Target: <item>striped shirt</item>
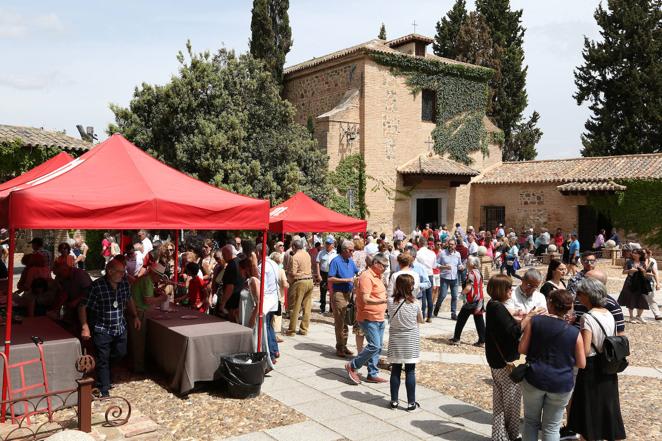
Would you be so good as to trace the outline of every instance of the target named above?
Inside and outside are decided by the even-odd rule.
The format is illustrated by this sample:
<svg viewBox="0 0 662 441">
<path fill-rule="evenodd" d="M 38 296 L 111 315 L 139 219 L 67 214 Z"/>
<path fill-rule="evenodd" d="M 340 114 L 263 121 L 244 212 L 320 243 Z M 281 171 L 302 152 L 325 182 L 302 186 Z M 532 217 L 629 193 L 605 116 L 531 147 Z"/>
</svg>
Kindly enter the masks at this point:
<svg viewBox="0 0 662 441">
<path fill-rule="evenodd" d="M 617 302 L 609 295 L 606 298 L 606 303 L 605 308 L 610 311 L 614 318 L 616 325 L 616 329 L 617 333 L 621 333 L 625 331 L 625 325 L 624 316 L 621 308 Z M 574 310 L 576 317 L 574 324 L 575 327 L 580 327 L 580 320 L 582 316 L 588 312 L 587 308 L 576 300 L 575 301 L 574 306 Z"/>
</svg>

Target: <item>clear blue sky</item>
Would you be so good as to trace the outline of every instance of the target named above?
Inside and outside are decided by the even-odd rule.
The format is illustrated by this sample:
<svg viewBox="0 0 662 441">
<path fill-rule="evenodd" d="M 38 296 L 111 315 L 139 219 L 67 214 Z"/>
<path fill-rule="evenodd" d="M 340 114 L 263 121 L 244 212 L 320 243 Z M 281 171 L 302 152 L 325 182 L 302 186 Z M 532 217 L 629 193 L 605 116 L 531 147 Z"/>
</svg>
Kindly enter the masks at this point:
<svg viewBox="0 0 662 441">
<path fill-rule="evenodd" d="M 214 50 L 223 46 L 242 52 L 247 50 L 250 31 L 251 0 L 128 1 L 100 2 L 79 1 L 5 0 L 0 3 L 0 52 L 3 58 L 0 73 L 0 123 L 42 127 L 66 131 L 77 135 L 75 124 L 92 125 L 100 135 L 113 119 L 108 103 L 127 105 L 136 86 L 142 83 L 163 84 L 177 69 L 176 52 L 184 49 L 186 40 L 191 39 L 195 51 Z M 529 70 L 528 79 L 529 113 L 535 108 L 541 115 L 540 125 L 545 133 L 538 147 L 539 159 L 578 156 L 581 147 L 580 136 L 589 113 L 585 106 L 578 107 L 572 98 L 574 90 L 573 68 L 581 63 L 583 36 L 598 37 L 598 28 L 592 16 L 598 0 L 545 2 L 536 0 L 511 1 L 513 8 L 524 8 L 525 54 Z M 431 1 L 345 1 L 291 0 L 290 15 L 294 44 L 286 63 L 292 64 L 375 38 L 381 22 L 385 23 L 389 39 L 412 32 L 412 22 L 416 20 L 418 33 L 433 36 L 435 23 L 452 6 L 453 0 Z"/>
</svg>

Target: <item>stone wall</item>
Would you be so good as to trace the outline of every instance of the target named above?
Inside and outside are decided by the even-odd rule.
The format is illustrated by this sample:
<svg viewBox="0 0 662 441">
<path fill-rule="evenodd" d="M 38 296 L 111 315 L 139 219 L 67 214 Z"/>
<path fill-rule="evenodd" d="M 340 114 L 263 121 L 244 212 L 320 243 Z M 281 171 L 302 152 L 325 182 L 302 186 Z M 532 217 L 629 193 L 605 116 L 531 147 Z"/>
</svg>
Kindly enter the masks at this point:
<svg viewBox="0 0 662 441">
<path fill-rule="evenodd" d="M 579 195 L 563 195 L 556 189 L 557 184 L 519 184 L 487 185 L 483 184 L 473 185 L 471 204 L 472 211 L 471 222 L 477 227 L 481 221 L 481 206 L 505 206 L 505 221 L 508 226 L 520 230 L 533 227 L 546 227 L 552 230 L 560 227 L 567 232 L 577 230 L 578 214 L 577 206 L 586 204 L 586 197 Z"/>
</svg>

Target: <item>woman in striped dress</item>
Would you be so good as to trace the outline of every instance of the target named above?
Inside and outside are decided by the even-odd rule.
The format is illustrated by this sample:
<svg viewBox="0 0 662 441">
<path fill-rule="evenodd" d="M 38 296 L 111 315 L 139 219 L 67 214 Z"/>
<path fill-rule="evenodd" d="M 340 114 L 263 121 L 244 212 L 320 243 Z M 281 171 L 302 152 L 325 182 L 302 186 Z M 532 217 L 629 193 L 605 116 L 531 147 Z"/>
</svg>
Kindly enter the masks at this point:
<svg viewBox="0 0 662 441">
<path fill-rule="evenodd" d="M 407 392 L 408 412 L 420 407 L 415 398 L 415 365 L 419 362 L 420 348 L 419 324 L 423 322 L 422 311 L 414 293 L 414 278 L 409 274 L 403 273 L 396 278 L 393 296 L 388 298 L 389 328 L 388 360 L 391 365 L 391 373 L 390 382 L 391 398 L 390 407 L 395 410 L 398 406 L 398 395 L 401 379 L 402 365 L 405 365 L 405 383 Z"/>
</svg>

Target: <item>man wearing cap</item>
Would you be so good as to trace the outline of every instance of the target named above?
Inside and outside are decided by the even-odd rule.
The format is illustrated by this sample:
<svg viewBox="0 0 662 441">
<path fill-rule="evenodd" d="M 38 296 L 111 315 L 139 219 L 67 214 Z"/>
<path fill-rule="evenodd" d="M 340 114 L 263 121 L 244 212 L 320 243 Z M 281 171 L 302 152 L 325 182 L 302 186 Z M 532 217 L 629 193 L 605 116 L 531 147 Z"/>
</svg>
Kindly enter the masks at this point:
<svg viewBox="0 0 662 441">
<path fill-rule="evenodd" d="M 316 260 L 316 280 L 319 284 L 320 294 L 320 313 L 324 314 L 326 307 L 326 302 L 328 286 L 327 287 L 328 279 L 328 275 L 331 262 L 338 254 L 335 248 L 335 240 L 332 236 L 328 236 L 325 241 L 325 248 L 318 253 Z"/>
<path fill-rule="evenodd" d="M 128 327 L 130 351 L 133 363 L 133 371 L 137 373 L 144 373 L 144 364 L 146 333 L 145 313 L 150 306 L 160 304 L 167 300 L 167 296 L 161 288 L 155 288 L 160 282 L 166 280 L 165 271 L 165 267 L 159 263 L 153 263 L 146 273 L 137 279 L 131 286 L 131 294 L 136 308 L 137 316 L 141 322 L 140 330 L 133 327 Z M 159 295 L 155 296 L 155 291 Z"/>
</svg>

